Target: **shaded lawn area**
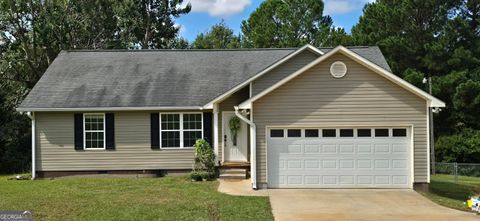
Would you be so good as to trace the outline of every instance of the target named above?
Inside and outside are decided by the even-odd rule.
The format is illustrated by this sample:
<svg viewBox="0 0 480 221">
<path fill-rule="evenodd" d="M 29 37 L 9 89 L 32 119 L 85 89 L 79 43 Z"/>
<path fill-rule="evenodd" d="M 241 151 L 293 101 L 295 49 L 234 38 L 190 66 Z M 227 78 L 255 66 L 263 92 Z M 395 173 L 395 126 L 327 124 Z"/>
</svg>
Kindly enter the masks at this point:
<svg viewBox="0 0 480 221">
<path fill-rule="evenodd" d="M 472 195 L 476 195 L 480 194 L 480 177 L 474 177 L 458 176 L 458 183 L 453 183 L 453 176 L 449 175 L 435 175 L 431 177 L 430 192 L 422 194 L 431 200 L 441 205 L 452 208 L 465 211 L 471 211 L 466 204 L 466 200 L 470 198 Z"/>
<path fill-rule="evenodd" d="M 33 210 L 34 220 L 273 220 L 270 204 L 267 197 L 255 197 L 231 196 L 217 192 L 218 181 L 192 183 L 187 177 L 139 178 L 72 178 L 68 179 L 24 181 L 7 180 L 7 176 L 0 176 L 0 210 Z"/>
</svg>

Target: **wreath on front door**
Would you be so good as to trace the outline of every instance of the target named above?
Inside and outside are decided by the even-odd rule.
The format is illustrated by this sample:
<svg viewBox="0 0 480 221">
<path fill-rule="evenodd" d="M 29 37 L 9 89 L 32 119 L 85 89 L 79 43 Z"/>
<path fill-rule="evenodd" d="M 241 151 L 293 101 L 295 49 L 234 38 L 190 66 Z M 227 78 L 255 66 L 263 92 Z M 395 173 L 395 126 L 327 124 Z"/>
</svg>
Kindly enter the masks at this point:
<svg viewBox="0 0 480 221">
<path fill-rule="evenodd" d="M 241 128 L 241 125 L 240 118 L 236 116 L 234 116 L 230 118 L 229 123 L 229 127 L 230 129 L 232 142 L 235 147 L 237 144 L 237 135 Z"/>
</svg>

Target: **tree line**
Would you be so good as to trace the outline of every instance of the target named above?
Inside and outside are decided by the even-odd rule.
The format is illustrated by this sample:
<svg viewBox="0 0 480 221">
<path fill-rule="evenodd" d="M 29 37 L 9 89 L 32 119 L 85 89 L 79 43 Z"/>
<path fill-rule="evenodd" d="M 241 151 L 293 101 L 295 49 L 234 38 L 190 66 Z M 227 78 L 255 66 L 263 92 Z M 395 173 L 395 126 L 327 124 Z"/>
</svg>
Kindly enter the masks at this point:
<svg viewBox="0 0 480 221">
<path fill-rule="evenodd" d="M 434 95 L 447 103 L 447 107 L 434 116 L 437 160 L 451 162 L 480 162 L 480 0 L 379 0 L 365 5 L 361 17 L 349 34 L 341 27 L 334 27 L 332 18 L 324 13 L 324 3 L 318 0 L 266 0 L 240 24 L 241 31 L 238 35 L 222 21 L 200 34 L 191 43 L 179 36 L 179 28 L 174 19 L 188 14 L 193 6 L 180 0 L 87 0 L 83 1 L 63 0 L 0 0 L 0 173 L 28 171 L 30 160 L 30 123 L 27 117 L 15 112 L 15 108 L 32 88 L 61 50 L 77 49 L 198 49 L 269 48 L 300 47 L 308 43 L 320 47 L 367 45 L 376 45 L 380 47 L 392 69 L 393 73 L 422 89 L 427 89 L 422 80 L 426 77 L 432 77 Z"/>
</svg>

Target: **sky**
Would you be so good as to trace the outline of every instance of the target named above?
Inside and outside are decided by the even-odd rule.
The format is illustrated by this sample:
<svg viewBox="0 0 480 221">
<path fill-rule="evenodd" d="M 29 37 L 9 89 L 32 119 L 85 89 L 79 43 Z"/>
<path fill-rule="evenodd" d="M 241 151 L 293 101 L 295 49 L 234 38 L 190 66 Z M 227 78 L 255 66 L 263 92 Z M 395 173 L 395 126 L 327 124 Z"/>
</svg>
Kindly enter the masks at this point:
<svg viewBox="0 0 480 221">
<path fill-rule="evenodd" d="M 192 42 L 198 34 L 208 31 L 212 25 L 219 23 L 223 19 L 227 26 L 233 29 L 236 35 L 240 32 L 240 27 L 242 20 L 246 20 L 253 11 L 261 4 L 262 0 L 184 0 L 184 4 L 190 3 L 192 6 L 192 12 L 182 16 L 176 20 L 176 24 L 180 27 L 180 35 Z M 357 23 L 360 15 L 362 14 L 362 9 L 365 4 L 375 0 L 324 0 L 325 5 L 324 14 L 331 16 L 335 26 L 344 28 L 349 34 L 353 25 Z"/>
</svg>

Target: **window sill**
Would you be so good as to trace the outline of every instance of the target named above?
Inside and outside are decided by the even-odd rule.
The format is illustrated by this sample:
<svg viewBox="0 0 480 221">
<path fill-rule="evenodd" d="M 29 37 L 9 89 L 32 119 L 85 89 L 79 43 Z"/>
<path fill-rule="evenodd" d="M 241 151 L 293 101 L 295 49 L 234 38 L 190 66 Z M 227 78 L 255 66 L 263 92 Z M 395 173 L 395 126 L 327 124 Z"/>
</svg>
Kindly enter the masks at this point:
<svg viewBox="0 0 480 221">
<path fill-rule="evenodd" d="M 160 150 L 192 150 L 195 148 L 191 147 L 182 147 L 184 148 L 178 147 L 160 147 Z"/>
</svg>

